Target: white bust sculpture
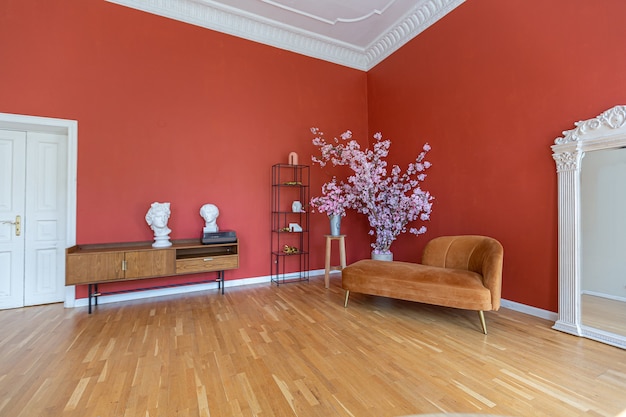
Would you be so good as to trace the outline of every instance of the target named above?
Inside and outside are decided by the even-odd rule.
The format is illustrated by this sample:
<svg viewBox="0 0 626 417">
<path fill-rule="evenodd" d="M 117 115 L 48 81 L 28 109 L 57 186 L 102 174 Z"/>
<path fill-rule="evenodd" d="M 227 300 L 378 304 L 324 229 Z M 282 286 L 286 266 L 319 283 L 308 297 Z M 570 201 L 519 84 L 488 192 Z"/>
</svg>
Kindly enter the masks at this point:
<svg viewBox="0 0 626 417">
<path fill-rule="evenodd" d="M 169 235 L 172 230 L 167 227 L 167 223 L 171 214 L 169 201 L 165 203 L 153 202 L 145 217 L 147 223 L 154 232 L 155 241 L 152 245 L 152 247 L 168 247 L 172 245 L 169 239 Z"/>
<path fill-rule="evenodd" d="M 200 215 L 202 216 L 205 221 L 205 226 L 203 230 L 204 233 L 218 232 L 219 228 L 216 222 L 219 215 L 219 210 L 216 205 L 210 204 L 206 204 L 201 207 L 200 211 Z"/>
</svg>

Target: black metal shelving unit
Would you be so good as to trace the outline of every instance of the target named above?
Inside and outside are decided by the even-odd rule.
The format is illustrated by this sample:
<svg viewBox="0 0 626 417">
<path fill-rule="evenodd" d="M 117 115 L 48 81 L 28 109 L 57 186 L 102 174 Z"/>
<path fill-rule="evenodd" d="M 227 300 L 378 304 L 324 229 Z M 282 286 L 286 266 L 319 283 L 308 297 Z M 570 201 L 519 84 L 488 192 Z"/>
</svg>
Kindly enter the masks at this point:
<svg viewBox="0 0 626 417">
<path fill-rule="evenodd" d="M 271 281 L 278 285 L 289 282 L 309 280 L 309 227 L 310 167 L 305 165 L 275 164 L 272 168 L 271 213 Z M 300 202 L 302 207 L 301 211 L 293 211 L 293 202 Z M 299 231 L 292 225 L 297 225 L 302 231 Z"/>
</svg>

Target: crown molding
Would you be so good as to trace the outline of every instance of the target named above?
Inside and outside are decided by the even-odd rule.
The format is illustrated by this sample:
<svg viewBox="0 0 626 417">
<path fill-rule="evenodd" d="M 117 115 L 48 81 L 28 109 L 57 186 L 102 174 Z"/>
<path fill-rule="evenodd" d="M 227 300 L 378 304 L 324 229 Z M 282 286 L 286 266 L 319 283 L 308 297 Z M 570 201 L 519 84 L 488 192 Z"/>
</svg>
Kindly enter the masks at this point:
<svg viewBox="0 0 626 417">
<path fill-rule="evenodd" d="M 421 2 L 368 46 L 364 48 L 268 19 L 214 2 L 193 0 L 104 0 L 109 2 L 202 27 L 334 63 L 363 71 L 368 71 L 413 38 L 465 1 L 466 0 L 426 0 Z"/>
<path fill-rule="evenodd" d="M 428 0 L 418 5 L 393 26 L 379 36 L 380 37 L 362 52 L 365 56 L 366 66 L 365 70 L 371 69 L 405 44 L 457 7 L 462 4 L 466 0 Z"/>
</svg>

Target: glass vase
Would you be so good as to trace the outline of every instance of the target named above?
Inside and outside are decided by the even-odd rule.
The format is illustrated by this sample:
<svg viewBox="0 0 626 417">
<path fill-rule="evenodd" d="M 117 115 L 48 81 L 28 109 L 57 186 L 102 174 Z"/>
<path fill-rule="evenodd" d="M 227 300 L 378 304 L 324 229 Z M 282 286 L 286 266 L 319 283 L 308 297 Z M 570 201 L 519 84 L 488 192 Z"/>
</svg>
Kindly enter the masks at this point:
<svg viewBox="0 0 626 417">
<path fill-rule="evenodd" d="M 329 215 L 330 225 L 330 232 L 332 236 L 338 236 L 342 233 L 340 232 L 341 220 L 341 215 Z"/>
<path fill-rule="evenodd" d="M 389 261 L 393 261 L 393 253 L 390 252 L 386 253 L 375 253 L 373 250 L 371 254 L 371 259 L 374 260 Z"/>
</svg>

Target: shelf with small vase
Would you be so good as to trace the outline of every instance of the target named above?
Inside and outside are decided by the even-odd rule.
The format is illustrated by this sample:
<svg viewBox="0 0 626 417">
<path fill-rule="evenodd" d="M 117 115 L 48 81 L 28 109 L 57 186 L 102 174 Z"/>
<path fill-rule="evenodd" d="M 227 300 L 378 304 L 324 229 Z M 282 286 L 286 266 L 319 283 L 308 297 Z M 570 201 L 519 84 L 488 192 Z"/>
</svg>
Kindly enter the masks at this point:
<svg viewBox="0 0 626 417">
<path fill-rule="evenodd" d="M 304 205 L 309 201 L 310 170 L 308 165 L 276 164 L 272 167 L 271 202 L 271 264 L 270 268 L 271 276 L 271 282 L 279 285 L 286 282 L 308 280 L 309 276 L 309 213 Z"/>
</svg>

